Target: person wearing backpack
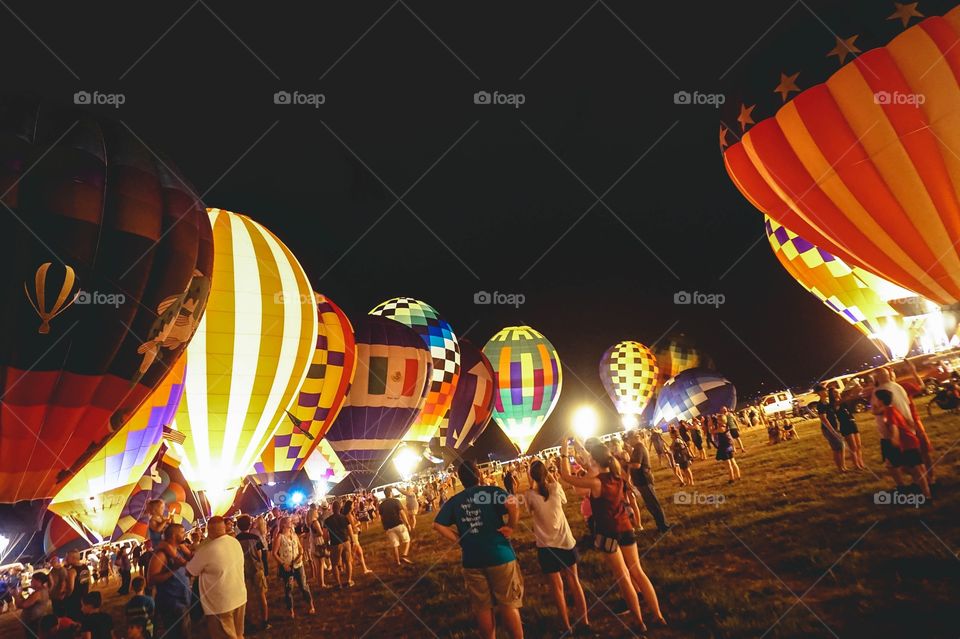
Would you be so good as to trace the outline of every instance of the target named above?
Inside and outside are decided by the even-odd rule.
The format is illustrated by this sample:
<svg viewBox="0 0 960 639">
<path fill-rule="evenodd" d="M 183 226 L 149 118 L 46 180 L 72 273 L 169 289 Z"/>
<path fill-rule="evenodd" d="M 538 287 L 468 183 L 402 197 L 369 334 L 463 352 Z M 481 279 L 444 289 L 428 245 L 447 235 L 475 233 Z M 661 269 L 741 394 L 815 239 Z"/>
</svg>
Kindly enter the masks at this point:
<svg viewBox="0 0 960 639">
<path fill-rule="evenodd" d="M 690 451 L 687 443 L 680 438 L 680 433 L 676 425 L 670 425 L 669 430 L 672 440 L 670 448 L 675 463 L 674 470 L 675 474 L 680 481 L 682 486 L 690 485 L 694 485 L 694 480 L 692 472 L 691 464 L 693 457 Z"/>
<path fill-rule="evenodd" d="M 268 620 L 267 587 L 262 557 L 265 547 L 259 535 L 251 531 L 252 521 L 250 515 L 241 515 L 236 521 L 239 532 L 236 537 L 243 551 L 244 565 L 244 579 L 247 595 L 247 608 L 246 613 L 249 627 L 254 631 L 267 630 L 272 627 Z"/>
</svg>

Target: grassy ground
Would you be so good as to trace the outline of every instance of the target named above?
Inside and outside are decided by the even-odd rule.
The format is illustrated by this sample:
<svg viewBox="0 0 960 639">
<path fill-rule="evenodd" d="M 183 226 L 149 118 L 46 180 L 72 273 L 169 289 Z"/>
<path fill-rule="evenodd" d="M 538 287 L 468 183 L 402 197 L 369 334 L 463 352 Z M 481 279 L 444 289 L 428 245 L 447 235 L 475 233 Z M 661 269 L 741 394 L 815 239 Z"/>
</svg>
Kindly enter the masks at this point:
<svg viewBox="0 0 960 639">
<path fill-rule="evenodd" d="M 648 636 L 668 638 L 821 637 L 957 637 L 960 633 L 960 615 L 955 607 L 960 600 L 960 513 L 957 492 L 960 463 L 960 416 L 949 415 L 925 420 L 941 459 L 935 467 L 941 481 L 935 505 L 914 507 L 875 504 L 874 492 L 890 489 L 890 480 L 883 474 L 872 416 L 860 420 L 869 471 L 840 474 L 833 467 L 829 450 L 814 421 L 800 424 L 801 441 L 766 446 L 766 434 L 757 430 L 743 434 L 748 453 L 738 456 L 744 480 L 729 486 L 724 469 L 711 459 L 694 464 L 697 494 L 723 500 L 719 505 L 675 503 L 679 486 L 667 468 L 656 470 L 658 494 L 675 529 L 661 537 L 645 512 L 640 548 L 644 566 L 656 587 L 670 628 L 650 630 Z M 416 565 L 399 571 L 388 564 L 388 548 L 380 530 L 371 528 L 361 539 L 375 576 L 356 576 L 357 586 L 347 591 L 315 591 L 319 615 L 308 618 L 299 602 L 296 622 L 284 617 L 282 585 L 272 577 L 270 595 L 274 637 L 406 637 L 471 637 L 476 635 L 459 574 L 459 550 L 438 538 L 430 528 L 432 514 L 420 515 L 413 546 Z M 522 616 L 528 637 L 560 637 L 548 588 L 539 572 L 529 517 L 525 514 L 514 542 L 527 583 Z M 601 556 L 594 552 L 582 558 L 581 572 L 595 628 L 605 637 L 635 637 L 628 617 L 616 617 L 608 610 L 618 599 L 617 589 L 604 573 Z M 578 537 L 586 531 L 575 498 L 568 507 L 568 517 Z M 12 615 L 0 617 L 0 636 L 15 636 Z M 120 597 L 108 596 L 108 608 L 119 616 Z M 198 628 L 194 636 L 206 637 L 205 629 Z"/>
</svg>

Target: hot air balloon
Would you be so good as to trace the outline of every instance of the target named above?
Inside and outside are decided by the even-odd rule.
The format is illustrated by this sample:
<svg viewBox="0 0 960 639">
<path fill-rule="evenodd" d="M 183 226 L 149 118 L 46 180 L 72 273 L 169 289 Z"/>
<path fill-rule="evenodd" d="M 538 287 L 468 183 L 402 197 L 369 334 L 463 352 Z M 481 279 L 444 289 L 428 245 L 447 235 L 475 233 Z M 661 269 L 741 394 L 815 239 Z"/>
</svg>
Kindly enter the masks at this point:
<svg viewBox="0 0 960 639">
<path fill-rule="evenodd" d="M 314 482 L 324 481 L 330 484 L 338 483 L 346 476 L 348 471 L 326 438 L 320 440 L 319 444 L 304 463 L 303 468 L 310 480 Z"/>
<path fill-rule="evenodd" d="M 621 341 L 606 350 L 600 360 L 599 371 L 601 382 L 627 427 L 635 427 L 645 407 L 652 399 L 658 387 L 659 379 L 659 371 L 657 359 L 648 347 L 636 341 Z"/>
<path fill-rule="evenodd" d="M 202 491 L 214 514 L 223 514 L 233 501 L 234 492 L 262 452 L 306 379 L 317 338 L 317 311 L 311 286 L 300 264 L 286 246 L 268 230 L 248 217 L 219 209 L 210 209 L 216 252 L 208 309 L 188 350 L 188 363 L 184 395 L 172 426 L 185 435 L 185 443 L 173 442 L 173 453 L 181 462 L 181 470 L 195 491 Z"/>
<path fill-rule="evenodd" d="M 398 322 L 383 317 L 367 315 L 361 318 L 355 325 L 357 365 L 353 383 L 339 415 L 325 437 L 348 471 L 374 476 L 408 431 L 424 403 L 429 387 L 433 359 L 424 343 L 414 330 Z"/>
<path fill-rule="evenodd" d="M 446 438 L 442 442 L 447 449 L 460 454 L 471 446 L 483 432 L 492 417 L 494 397 L 494 373 L 491 363 L 479 348 L 469 341 L 460 340 L 461 372 L 450 408 L 445 419 L 447 423 Z"/>
<path fill-rule="evenodd" d="M 495 397 L 493 418 L 509 438 L 524 454 L 554 408 L 559 398 L 562 382 L 561 364 L 556 350 L 544 336 L 530 326 L 511 326 L 501 330 L 489 340 L 482 350 L 494 368 Z"/>
<path fill-rule="evenodd" d="M 45 555 L 50 556 L 57 554 L 62 556 L 73 549 L 81 550 L 92 546 L 92 541 L 80 535 L 78 531 L 59 516 L 50 512 L 46 517 L 46 521 L 44 525 L 43 548 Z"/>
<path fill-rule="evenodd" d="M 169 161 L 159 158 L 120 123 L 98 120 L 74 108 L 59 108 L 35 101 L 0 98 L 0 236 L 6 244 L 0 255 L 2 289 L 0 351 L 2 369 L 0 419 L 0 530 L 23 528 L 39 531 L 41 508 L 110 440 L 168 373 L 192 335 L 206 303 L 213 256 L 210 224 L 198 197 Z"/>
<path fill-rule="evenodd" d="M 807 12 L 799 11 L 764 35 L 764 42 L 776 50 L 756 51 L 738 67 L 745 79 L 735 84 L 743 96 L 739 100 L 727 99 L 731 108 L 719 130 L 724 163 L 732 181 L 754 206 L 804 239 L 846 262 L 941 304 L 960 302 L 960 144 L 960 59 L 955 55 L 960 39 L 960 8 L 954 8 L 942 16 L 923 17 L 956 4 L 929 0 L 919 12 L 916 2 L 896 3 L 892 16 L 887 4 L 852 0 L 841 3 L 815 3 Z"/>
<path fill-rule="evenodd" d="M 433 359 L 433 367 L 427 398 L 420 413 L 403 440 L 415 442 L 428 442 L 438 431 L 451 404 L 461 370 L 461 356 L 459 343 L 449 323 L 442 319 L 434 308 L 423 302 L 407 297 L 399 297 L 385 301 L 373 309 L 370 314 L 390 318 L 412 328 L 421 338 L 427 346 Z M 446 433 L 440 433 L 442 440 Z"/>
<path fill-rule="evenodd" d="M 733 384 L 717 372 L 695 368 L 686 370 L 667 382 L 659 393 L 652 423 L 653 427 L 664 428 L 681 420 L 688 420 L 697 416 L 718 413 L 724 408 L 733 409 L 736 405 L 736 390 Z"/>
<path fill-rule="evenodd" d="M 654 348 L 654 353 L 656 357 L 659 370 L 659 386 L 680 373 L 691 368 L 713 368 L 713 360 L 694 345 L 693 341 L 685 335 L 681 333 L 672 335 L 659 341 Z"/>
<path fill-rule="evenodd" d="M 172 522 L 182 525 L 186 530 L 190 530 L 198 517 L 203 514 L 203 509 L 180 471 L 176 461 L 169 457 L 157 460 L 146 470 L 129 497 L 122 510 L 113 535 L 113 540 L 126 539 L 134 539 L 142 541 L 148 537 L 149 516 L 146 510 L 147 502 L 156 499 L 162 499 L 165 504 L 165 510 L 172 518 Z"/>
<path fill-rule="evenodd" d="M 269 481 L 276 481 L 276 473 L 297 473 L 302 469 L 338 415 L 353 379 L 356 367 L 356 351 L 352 326 L 343 311 L 328 298 L 317 293 L 318 330 L 313 358 L 304 384 L 299 393 L 298 401 L 281 420 L 273 438 L 262 453 L 260 461 L 255 464 L 254 472 Z"/>
<path fill-rule="evenodd" d="M 160 447 L 164 426 L 171 424 L 182 395 L 186 358 L 182 356 L 174 365 L 172 371 L 121 429 L 58 493 L 48 507 L 68 522 L 92 532 L 101 540 L 109 538 L 113 533 L 122 508 L 147 467 L 154 459 Z"/>
<path fill-rule="evenodd" d="M 943 347 L 948 343 L 939 309 L 935 304 L 857 267 L 852 267 L 828 252 L 813 245 L 768 217 L 765 224 L 767 237 L 780 263 L 802 286 L 875 343 L 883 354 L 892 359 L 906 357 L 912 339 L 911 334 L 928 338 L 930 348 Z"/>
</svg>

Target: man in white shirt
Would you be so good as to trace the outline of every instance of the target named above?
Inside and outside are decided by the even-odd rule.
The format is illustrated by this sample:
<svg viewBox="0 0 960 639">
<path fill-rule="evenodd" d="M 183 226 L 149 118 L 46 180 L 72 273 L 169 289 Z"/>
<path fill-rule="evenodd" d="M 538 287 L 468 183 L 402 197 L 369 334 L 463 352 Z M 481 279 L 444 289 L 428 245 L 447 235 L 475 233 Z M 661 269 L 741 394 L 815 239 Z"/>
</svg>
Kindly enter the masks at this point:
<svg viewBox="0 0 960 639">
<path fill-rule="evenodd" d="M 881 368 L 875 374 L 875 382 L 874 393 L 871 399 L 871 410 L 875 416 L 879 435 L 881 439 L 881 450 L 886 466 L 898 488 L 903 486 L 903 478 L 898 467 L 898 451 L 892 443 L 888 425 L 884 421 L 884 405 L 876 398 L 876 389 L 884 389 L 890 391 L 892 398 L 892 406 L 903 415 L 907 422 L 915 428 L 921 443 L 920 453 L 926 469 L 926 480 L 932 487 L 934 483 L 933 463 L 931 457 L 932 447 L 921 422 L 917 419 L 913 404 L 906 390 L 894 380 L 889 369 Z"/>
<path fill-rule="evenodd" d="M 236 539 L 228 535 L 223 517 L 215 516 L 208 521 L 208 537 L 196 550 L 193 557 L 186 565 L 187 572 L 200 578 L 200 597 L 211 639 L 243 639 L 245 610 L 247 597 L 243 570 L 244 560 L 242 547 Z"/>
</svg>

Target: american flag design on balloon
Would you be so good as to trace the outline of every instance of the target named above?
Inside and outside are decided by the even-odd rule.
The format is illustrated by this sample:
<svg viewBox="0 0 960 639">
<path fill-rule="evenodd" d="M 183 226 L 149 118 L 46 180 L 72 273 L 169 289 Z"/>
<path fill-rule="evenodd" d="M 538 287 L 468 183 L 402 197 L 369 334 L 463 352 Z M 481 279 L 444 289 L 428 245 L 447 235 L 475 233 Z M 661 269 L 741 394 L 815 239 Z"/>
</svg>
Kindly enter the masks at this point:
<svg viewBox="0 0 960 639">
<path fill-rule="evenodd" d="M 404 437 L 404 441 L 428 442 L 440 429 L 451 404 L 460 373 L 461 363 L 460 346 L 450 324 L 440 317 L 437 311 L 428 304 L 409 297 L 398 297 L 382 302 L 369 313 L 389 318 L 412 328 L 421 338 L 428 348 L 433 359 L 433 370 L 430 381 L 429 391 L 422 409 L 409 431 Z M 446 432 L 439 432 L 442 442 Z"/>
<path fill-rule="evenodd" d="M 450 409 L 445 420 L 448 426 L 445 440 L 440 441 L 448 448 L 460 453 L 470 447 L 484 431 L 492 416 L 494 397 L 494 372 L 490 362 L 480 349 L 469 341 L 462 340 L 460 344 L 461 350 L 461 373 Z"/>
<path fill-rule="evenodd" d="M 562 383 L 562 373 L 560 360 L 555 348 L 541 333 L 528 326 L 511 326 L 501 330 L 488 341 L 483 350 L 494 368 L 495 399 L 493 418 L 522 453 L 526 452 L 559 400 Z"/>
<path fill-rule="evenodd" d="M 324 295 L 315 292 L 318 316 L 318 329 L 313 359 L 295 405 L 280 420 L 276 433 L 254 466 L 254 472 L 270 481 L 275 480 L 274 474 L 300 471 L 338 415 L 354 377 L 356 366 L 356 351 L 353 329 L 347 317 L 335 303 Z"/>
</svg>

